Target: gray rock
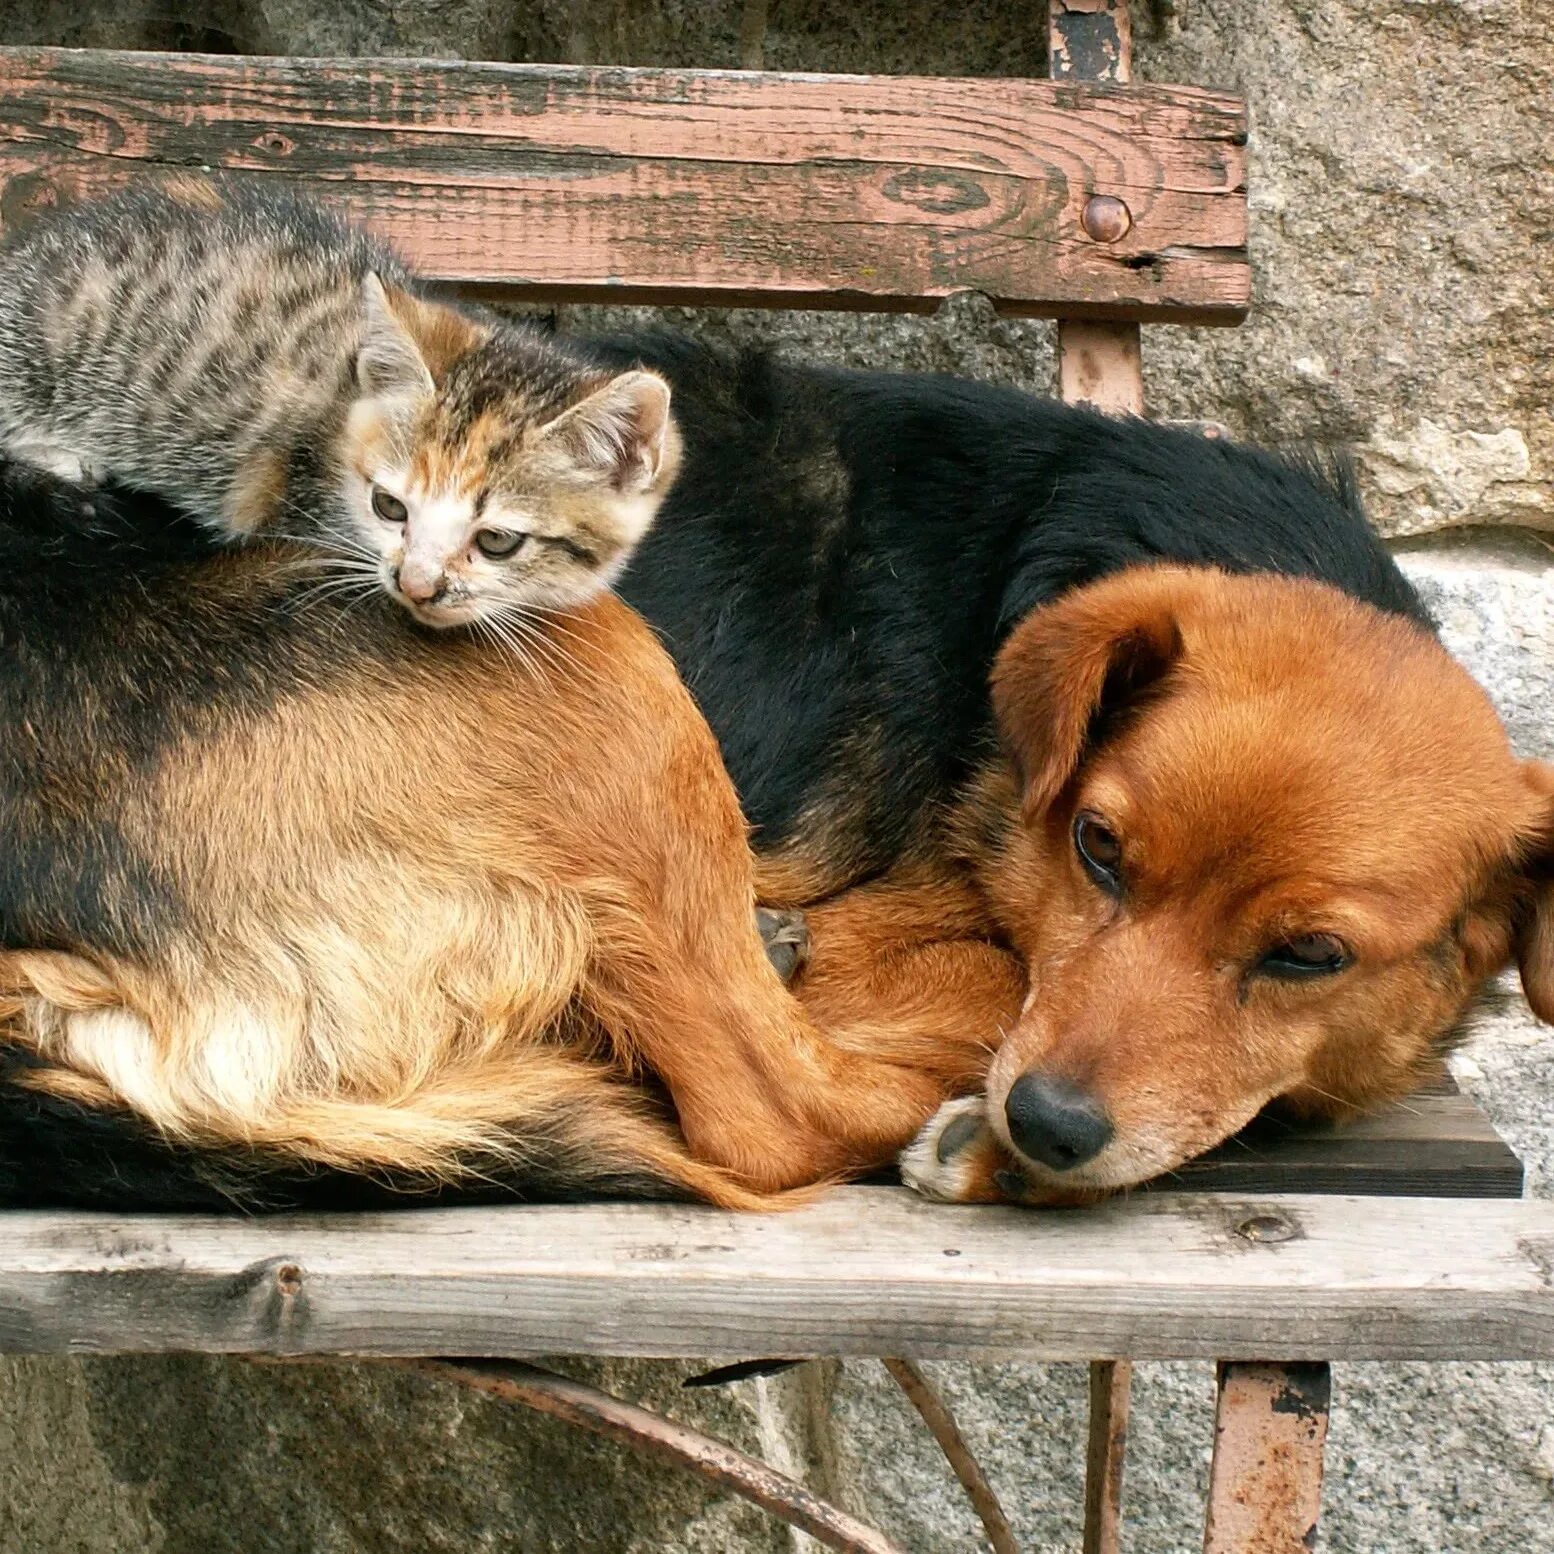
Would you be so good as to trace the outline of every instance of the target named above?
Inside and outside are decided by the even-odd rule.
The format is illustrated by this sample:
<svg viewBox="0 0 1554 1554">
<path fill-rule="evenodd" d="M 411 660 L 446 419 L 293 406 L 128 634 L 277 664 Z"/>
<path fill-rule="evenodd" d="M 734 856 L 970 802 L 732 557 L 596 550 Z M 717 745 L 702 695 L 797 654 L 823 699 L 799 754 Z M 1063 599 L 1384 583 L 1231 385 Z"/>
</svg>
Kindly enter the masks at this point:
<svg viewBox="0 0 1554 1554">
<path fill-rule="evenodd" d="M 1444 644 L 1488 691 L 1507 726 L 1514 747 L 1523 756 L 1554 757 L 1554 544 L 1537 534 L 1505 533 L 1410 543 L 1399 548 L 1400 563 L 1418 588 L 1438 622 Z"/>
<path fill-rule="evenodd" d="M 723 1496 L 688 1474 L 662 1470 L 622 1449 L 517 1407 L 488 1402 L 442 1382 L 363 1366 L 285 1368 L 220 1358 L 6 1362 L 0 1421 L 0 1548 L 36 1554 L 332 1554 L 478 1554 L 538 1554 L 772 1551 L 790 1548 L 785 1530 L 755 1508 Z M 779 1456 L 787 1447 L 761 1412 L 762 1393 L 754 1386 L 690 1394 L 678 1386 L 692 1366 L 557 1362 L 569 1371 L 721 1435 L 746 1450 Z"/>
<path fill-rule="evenodd" d="M 1137 76 L 1233 89 L 1248 98 L 1254 125 L 1250 179 L 1255 298 L 1251 320 L 1234 332 L 1154 330 L 1146 335 L 1148 389 L 1158 413 L 1221 418 L 1238 433 L 1269 441 L 1316 438 L 1357 445 L 1373 512 L 1385 530 L 1401 533 L 1459 523 L 1554 527 L 1554 276 L 1546 260 L 1547 234 L 1554 221 L 1554 183 L 1539 174 L 1554 130 L 1554 40 L 1546 8 L 1496 0 L 1478 4 L 1281 0 L 1238 0 L 1230 6 L 1193 5 L 1185 20 L 1137 35 Z"/>
</svg>

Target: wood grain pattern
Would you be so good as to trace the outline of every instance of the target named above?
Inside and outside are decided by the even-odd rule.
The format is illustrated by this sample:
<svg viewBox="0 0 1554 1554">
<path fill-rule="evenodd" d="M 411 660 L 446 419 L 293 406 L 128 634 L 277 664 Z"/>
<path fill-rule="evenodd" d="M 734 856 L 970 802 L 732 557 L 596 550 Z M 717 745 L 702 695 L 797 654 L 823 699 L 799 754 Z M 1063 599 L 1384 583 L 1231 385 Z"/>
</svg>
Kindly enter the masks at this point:
<svg viewBox="0 0 1554 1554">
<path fill-rule="evenodd" d="M 897 1188 L 848 1188 L 790 1215 L 747 1216 L 698 1207 L 642 1204 L 413 1211 L 390 1214 L 259 1220 L 22 1213 L 0 1218 L 0 1352 L 176 1351 L 501 1356 L 572 1353 L 626 1356 L 875 1355 L 957 1358 L 1225 1357 L 1462 1360 L 1554 1357 L 1554 1202 L 1139 1195 L 1078 1213 L 932 1206 Z"/>
<path fill-rule="evenodd" d="M 1167 1191 L 1293 1192 L 1515 1199 L 1522 1192 L 1524 1167 L 1474 1101 L 1454 1092 L 1418 1095 L 1340 1128 L 1283 1123 L 1272 1117 L 1262 1119 L 1214 1151 L 1183 1166 L 1156 1185 Z"/>
<path fill-rule="evenodd" d="M 955 290 L 979 289 L 1008 313 L 1235 322 L 1247 311 L 1245 110 L 1237 100 L 1197 89 L 1007 80 L 858 77 L 374 61 L 321 61 L 8 48 L 0 53 L 0 224 L 10 230 L 35 208 L 100 192 L 150 168 L 212 168 L 309 189 L 383 232 L 424 272 L 464 287 L 522 297 L 638 299 L 928 309 Z M 1080 225 L 1086 199 L 1098 192 L 1124 200 L 1133 224 L 1118 242 L 1097 242 Z"/>
</svg>

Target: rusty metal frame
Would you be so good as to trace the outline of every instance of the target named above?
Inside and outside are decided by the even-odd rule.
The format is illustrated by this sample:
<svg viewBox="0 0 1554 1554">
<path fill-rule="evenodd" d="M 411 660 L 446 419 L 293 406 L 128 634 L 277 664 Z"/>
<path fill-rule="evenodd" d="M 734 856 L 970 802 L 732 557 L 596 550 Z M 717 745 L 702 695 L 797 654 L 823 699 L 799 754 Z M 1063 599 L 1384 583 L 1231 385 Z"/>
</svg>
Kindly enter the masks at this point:
<svg viewBox="0 0 1554 1554">
<path fill-rule="evenodd" d="M 994 1491 L 966 1443 L 950 1410 L 918 1366 L 904 1358 L 885 1358 L 881 1362 L 927 1425 L 963 1487 L 987 1535 L 994 1554 L 1019 1554 L 1012 1528 Z"/>
<path fill-rule="evenodd" d="M 813 1493 L 805 1484 L 717 1438 L 573 1378 L 522 1361 L 427 1358 L 250 1355 L 253 1364 L 322 1366 L 346 1361 L 389 1367 L 464 1388 L 499 1402 L 523 1406 L 678 1467 L 744 1499 L 841 1554 L 904 1554 L 904 1550 L 875 1528 Z M 962 1436 L 948 1406 L 914 1362 L 887 1357 L 881 1361 L 930 1430 L 964 1488 L 996 1554 L 1019 1554 L 1010 1525 L 997 1497 Z M 767 1373 L 771 1361 L 725 1367 L 695 1381 L 703 1386 Z M 780 1362 L 779 1369 L 807 1361 Z"/>
<path fill-rule="evenodd" d="M 1308 1554 L 1315 1544 L 1323 1477 L 1323 1458 L 1330 1411 L 1330 1367 L 1325 1363 L 1221 1362 L 1218 1368 L 1215 1433 L 1204 1544 L 1205 1554 Z"/>
</svg>

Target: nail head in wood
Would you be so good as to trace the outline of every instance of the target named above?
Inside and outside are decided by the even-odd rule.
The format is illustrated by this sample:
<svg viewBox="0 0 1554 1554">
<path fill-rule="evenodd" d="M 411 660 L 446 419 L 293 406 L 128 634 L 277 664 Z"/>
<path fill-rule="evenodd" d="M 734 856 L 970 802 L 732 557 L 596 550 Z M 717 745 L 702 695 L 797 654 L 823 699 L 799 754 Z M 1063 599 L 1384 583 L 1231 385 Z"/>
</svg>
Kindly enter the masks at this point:
<svg viewBox="0 0 1554 1554">
<path fill-rule="evenodd" d="M 1096 242 L 1115 243 L 1127 235 L 1132 225 L 1132 214 L 1125 202 L 1118 197 L 1107 195 L 1093 195 L 1087 201 L 1082 212 L 1081 223 L 1086 234 Z"/>
<path fill-rule="evenodd" d="M 1262 1243 L 1277 1243 L 1294 1239 L 1298 1234 L 1298 1228 L 1292 1221 L 1280 1214 L 1268 1213 L 1252 1215 L 1240 1222 L 1236 1228 L 1236 1234 L 1246 1240 Z"/>
</svg>

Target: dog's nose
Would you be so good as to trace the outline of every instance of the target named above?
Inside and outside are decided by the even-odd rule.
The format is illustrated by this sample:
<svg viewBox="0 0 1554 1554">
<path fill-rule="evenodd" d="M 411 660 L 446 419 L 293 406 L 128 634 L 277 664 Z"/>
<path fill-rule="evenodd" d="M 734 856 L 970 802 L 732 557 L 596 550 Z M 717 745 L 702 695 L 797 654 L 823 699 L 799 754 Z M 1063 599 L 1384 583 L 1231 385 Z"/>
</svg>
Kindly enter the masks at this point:
<svg viewBox="0 0 1554 1554">
<path fill-rule="evenodd" d="M 1005 1108 L 1010 1136 L 1019 1151 L 1031 1159 L 1057 1171 L 1067 1171 L 1094 1159 L 1113 1137 L 1112 1123 L 1095 1098 L 1070 1081 L 1029 1071 L 1018 1078 L 1009 1091 Z"/>
</svg>

